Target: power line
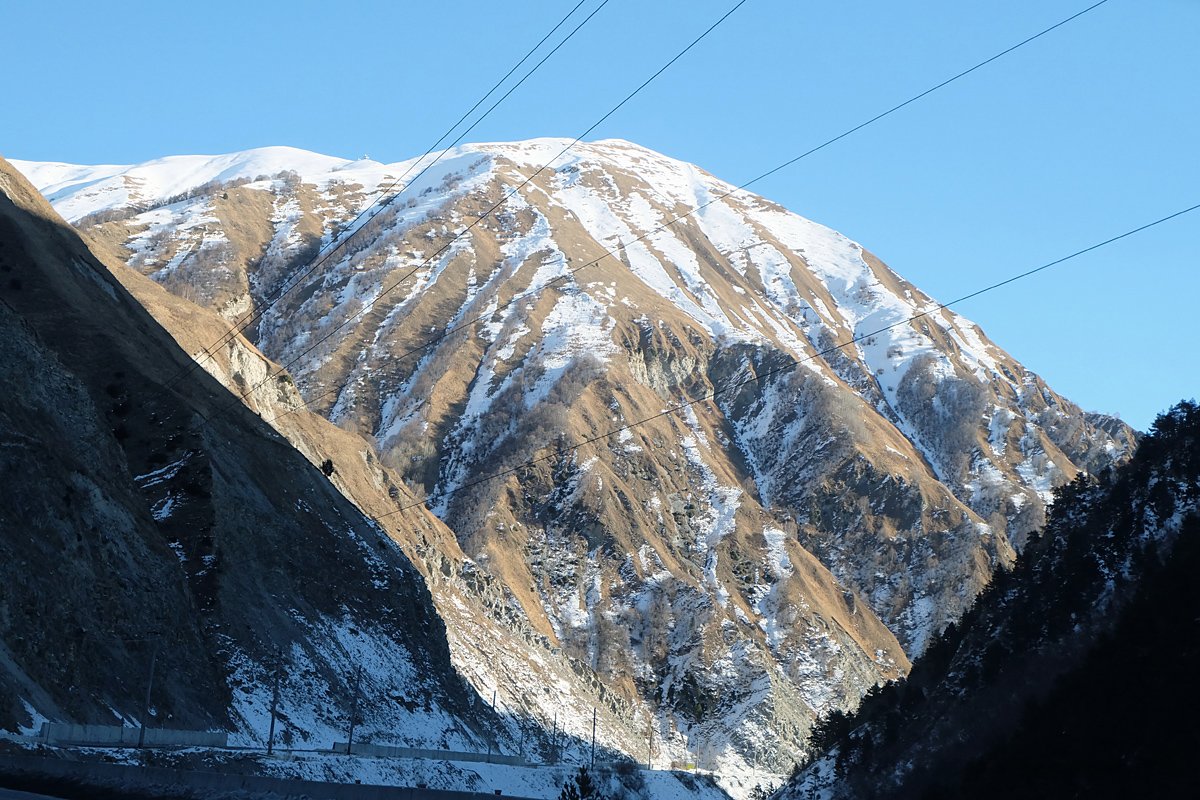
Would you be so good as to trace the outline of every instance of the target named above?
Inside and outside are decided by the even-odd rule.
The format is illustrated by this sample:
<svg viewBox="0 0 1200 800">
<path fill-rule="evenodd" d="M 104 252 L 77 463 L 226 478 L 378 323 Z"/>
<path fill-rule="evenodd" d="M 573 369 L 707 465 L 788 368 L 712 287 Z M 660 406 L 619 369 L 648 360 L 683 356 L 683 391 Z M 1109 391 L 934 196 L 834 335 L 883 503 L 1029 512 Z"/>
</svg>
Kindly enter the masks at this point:
<svg viewBox="0 0 1200 800">
<path fill-rule="evenodd" d="M 289 280 L 274 298 L 259 306 L 245 319 L 238 322 L 216 342 L 203 350 L 201 356 L 197 358 L 178 375 L 164 385 L 169 386 L 189 374 L 204 361 L 210 358 L 222 347 L 263 317 L 269 309 L 320 267 L 335 253 L 347 244 L 353 236 L 403 193 L 404 189 L 419 179 L 484 119 L 515 91 L 602 9 L 611 1 L 604 0 L 563 39 L 468 127 L 460 133 L 457 139 L 446 149 L 441 152 L 393 195 L 381 204 L 380 200 L 399 184 L 421 163 L 557 31 L 587 0 L 580 1 L 465 113 L 438 138 L 419 158 L 412 162 L 406 171 L 386 187 L 343 228 L 349 231 L 344 237 L 336 237 L 319 252 L 299 276 Z M 362 226 L 354 227 L 376 205 L 379 209 L 367 218 Z"/>
<path fill-rule="evenodd" d="M 478 478 L 447 491 L 431 493 L 421 500 L 404 505 L 393 511 L 377 516 L 376 520 L 388 517 L 421 505 L 427 505 L 433 499 L 445 499 L 452 491 L 456 492 L 516 473 L 541 462 L 567 455 L 581 448 L 658 419 L 674 414 L 742 387 L 791 370 L 798 366 L 891 330 L 914 322 L 930 315 L 1033 275 L 1199 209 L 1198 203 L 1036 267 L 1017 274 L 947 302 L 938 304 L 913 316 L 867 333 L 857 335 L 845 342 L 820 350 L 805 358 L 791 359 L 789 363 L 767 370 L 708 393 L 698 398 L 679 403 L 655 414 L 525 462 L 514 467 Z"/>
<path fill-rule="evenodd" d="M 380 299 L 400 286 L 403 282 L 451 248 L 453 244 L 479 224 L 588 135 L 711 33 L 748 0 L 739 0 L 734 5 L 684 48 L 573 140 L 553 157 L 509 191 L 498 201 L 430 256 L 386 289 L 382 291 L 365 307 L 331 329 L 310 346 L 282 365 L 279 371 L 271 374 L 245 391 L 232 403 L 216 411 L 206 422 L 245 399 L 254 391 L 277 377 L 298 361 L 321 345 L 347 325 L 373 310 Z"/>
<path fill-rule="evenodd" d="M 1100 1 L 1042 30 L 915 95 L 733 188 L 633 239 L 609 250 L 594 259 L 513 297 L 482 315 L 447 329 L 417 346 L 392 358 L 393 362 L 423 351 L 458 331 L 475 324 L 522 300 L 536 295 L 558 283 L 565 282 L 581 271 L 617 254 L 621 249 L 640 242 L 663 231 L 691 216 L 838 142 L 1030 43 L 1099 7 L 1109 0 Z M 346 386 L 334 387 L 305 401 L 304 406 L 335 393 L 340 393 Z M 267 421 L 272 422 L 300 408 L 276 414 Z M 413 270 L 401 278 L 401 283 L 418 270 Z"/>
<path fill-rule="evenodd" d="M 881 113 L 756 177 L 751 183 L 761 180 L 820 150 L 825 148 L 875 122 L 886 117 L 960 79 L 1063 26 L 1105 4 L 1109 0 L 1101 0 L 1038 32 L 981 62 L 962 71 L 934 86 L 896 105 Z"/>
</svg>

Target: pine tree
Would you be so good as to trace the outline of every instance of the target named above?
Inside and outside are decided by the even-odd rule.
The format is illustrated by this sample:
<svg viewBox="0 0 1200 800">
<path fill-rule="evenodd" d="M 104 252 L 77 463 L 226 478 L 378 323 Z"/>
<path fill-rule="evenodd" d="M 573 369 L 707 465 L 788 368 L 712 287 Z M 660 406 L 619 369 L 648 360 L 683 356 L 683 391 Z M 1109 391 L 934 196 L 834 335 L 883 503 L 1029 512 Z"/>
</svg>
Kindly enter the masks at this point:
<svg viewBox="0 0 1200 800">
<path fill-rule="evenodd" d="M 559 796 L 559 800 L 604 800 L 588 771 L 587 766 L 581 766 L 575 776 L 565 784 Z"/>
</svg>

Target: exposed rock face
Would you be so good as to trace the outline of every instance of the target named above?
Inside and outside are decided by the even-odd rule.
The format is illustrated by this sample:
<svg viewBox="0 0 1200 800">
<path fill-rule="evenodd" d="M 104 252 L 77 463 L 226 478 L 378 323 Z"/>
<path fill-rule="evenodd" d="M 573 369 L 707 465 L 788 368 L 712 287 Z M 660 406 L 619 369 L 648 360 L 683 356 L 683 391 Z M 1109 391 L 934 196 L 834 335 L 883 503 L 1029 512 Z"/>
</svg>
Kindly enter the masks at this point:
<svg viewBox="0 0 1200 800">
<path fill-rule="evenodd" d="M 263 312 L 247 335 L 267 356 L 287 366 L 309 405 L 341 427 L 373 440 L 381 459 L 454 533 L 421 544 L 425 577 L 436 584 L 442 559 L 475 598 L 490 596 L 514 629 L 546 642 L 606 697 L 614 716 L 651 715 L 664 753 L 730 771 L 786 770 L 816 714 L 853 705 L 874 682 L 900 674 L 940 628 L 960 615 L 999 564 L 1007 564 L 1041 522 L 1051 487 L 1128 456 L 1133 432 L 1115 420 L 1083 413 L 994 345 L 967 319 L 945 310 L 844 236 L 731 187 L 696 168 L 618 140 L 582 145 L 554 161 L 566 141 L 539 140 L 454 149 L 302 280 L 302 270 L 372 195 L 412 166 L 343 161 L 282 148 L 218 157 L 179 157 L 132 168 L 18 164 L 97 247 L 176 292 L 234 320 Z M 532 709 L 542 688 L 493 666 L 483 672 Z M 459 664 L 485 651 L 483 638 L 458 644 Z M 628 732 L 612 740 L 633 753 Z"/>
</svg>

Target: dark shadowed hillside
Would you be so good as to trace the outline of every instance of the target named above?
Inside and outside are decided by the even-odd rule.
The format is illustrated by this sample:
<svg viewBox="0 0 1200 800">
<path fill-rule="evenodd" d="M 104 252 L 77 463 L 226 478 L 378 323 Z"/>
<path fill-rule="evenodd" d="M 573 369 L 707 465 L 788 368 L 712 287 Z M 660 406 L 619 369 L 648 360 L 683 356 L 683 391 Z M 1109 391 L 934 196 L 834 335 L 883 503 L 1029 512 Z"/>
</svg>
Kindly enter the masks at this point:
<svg viewBox="0 0 1200 800">
<path fill-rule="evenodd" d="M 1059 490 L 1047 527 L 1010 573 L 1000 573 L 957 628 L 952 626 L 915 666 L 908 679 L 871 694 L 854 717 L 832 716 L 818 732 L 814 742 L 824 753 L 795 777 L 779 796 L 789 798 L 826 797 L 1171 797 L 1188 795 L 1196 784 L 1191 758 L 1200 740 L 1193 722 L 1200 709 L 1194 690 L 1194 666 L 1200 653 L 1200 601 L 1194 587 L 1200 563 L 1200 406 L 1184 402 L 1159 418 L 1129 464 L 1093 477 L 1083 476 Z"/>
<path fill-rule="evenodd" d="M 226 728 L 251 741 L 264 735 L 269 666 L 278 650 L 287 668 L 282 706 L 284 739 L 327 743 L 344 724 L 349 682 L 360 663 L 387 677 L 388 686 L 367 680 L 364 691 L 393 700 L 369 704 L 387 723 L 431 744 L 471 743 L 478 733 L 461 728 L 472 700 L 450 663 L 445 631 L 419 574 L 391 541 L 336 490 L 322 473 L 201 369 L 181 375 L 189 358 L 21 176 L 0 160 L 0 441 L 0 729 L 30 729 L 41 719 L 110 723 L 146 721 L 143 698 L 152 661 L 157 671 L 148 722 L 159 725 Z"/>
</svg>

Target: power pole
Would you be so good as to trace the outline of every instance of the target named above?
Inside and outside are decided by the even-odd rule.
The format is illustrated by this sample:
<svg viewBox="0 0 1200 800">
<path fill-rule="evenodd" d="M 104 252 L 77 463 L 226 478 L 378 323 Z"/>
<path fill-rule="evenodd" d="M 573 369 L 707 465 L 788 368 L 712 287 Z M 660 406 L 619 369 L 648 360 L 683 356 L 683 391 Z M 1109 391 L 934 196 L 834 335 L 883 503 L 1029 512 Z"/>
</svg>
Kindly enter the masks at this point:
<svg viewBox="0 0 1200 800">
<path fill-rule="evenodd" d="M 593 770 L 595 766 L 596 731 L 597 719 L 597 710 L 595 706 L 593 709 L 592 736 L 591 749 L 591 766 Z"/>
<path fill-rule="evenodd" d="M 558 711 L 556 707 L 554 715 L 553 729 L 551 747 L 553 763 L 557 764 L 560 759 L 560 756 L 558 746 L 558 740 L 557 721 Z"/>
<path fill-rule="evenodd" d="M 273 752 L 273 743 L 275 732 L 277 707 L 279 699 L 280 685 L 280 679 L 282 664 L 281 648 L 277 647 L 275 663 L 275 671 L 273 683 L 270 724 L 267 748 L 267 755 L 270 756 Z"/>
<path fill-rule="evenodd" d="M 491 756 L 494 748 L 499 752 L 501 752 L 497 744 L 489 737 L 488 752 L 488 763 L 491 763 Z M 496 712 L 497 692 L 498 690 L 494 687 L 491 705 L 494 713 Z"/>
<path fill-rule="evenodd" d="M 150 666 L 148 683 L 144 703 L 144 713 L 142 721 L 142 725 L 139 734 L 138 747 L 140 748 L 144 746 L 147 721 L 150 715 L 151 694 L 154 680 L 156 661 L 159 649 L 161 645 L 161 639 L 156 644 L 153 652 Z"/>
<path fill-rule="evenodd" d="M 361 680 L 362 668 L 361 663 L 357 668 L 351 709 L 347 747 L 347 755 L 352 754 L 352 745 L 358 710 L 359 700 L 359 692 Z"/>
<path fill-rule="evenodd" d="M 652 746 L 653 724 L 653 716 L 648 714 L 648 725 L 647 760 L 647 769 L 649 772 L 652 768 Z"/>
</svg>

